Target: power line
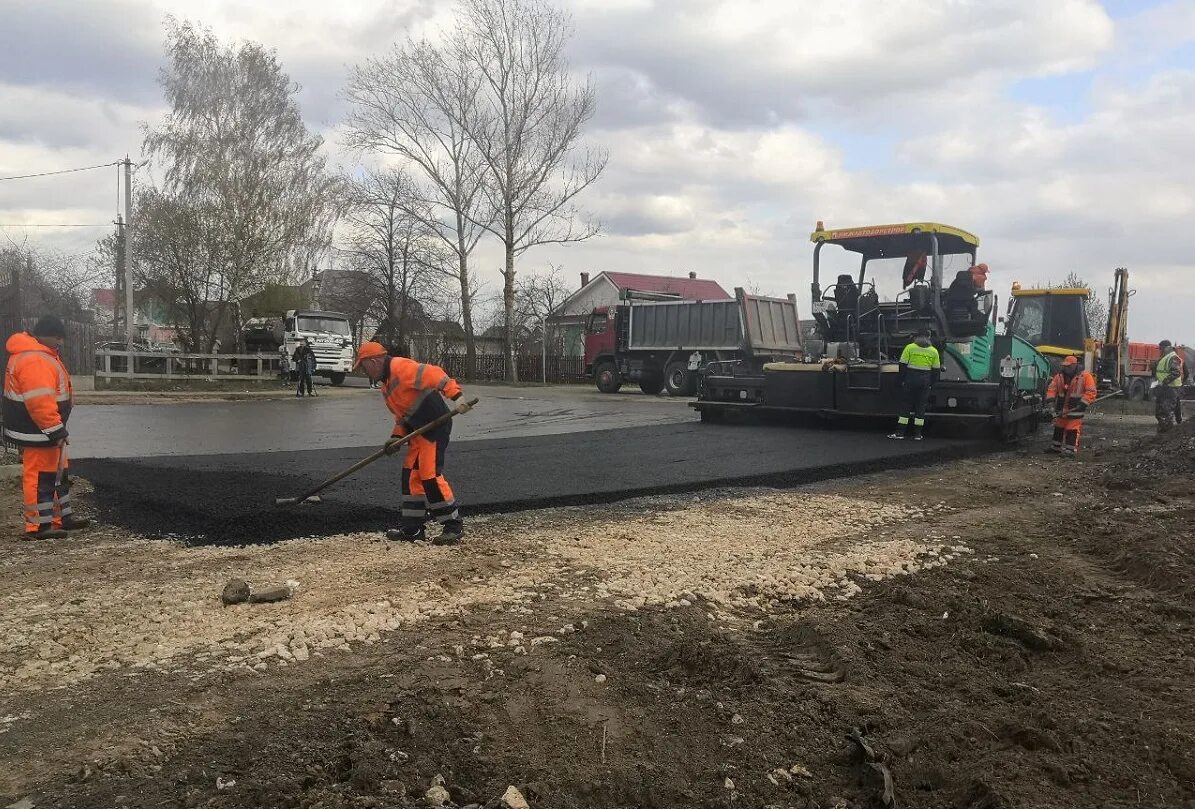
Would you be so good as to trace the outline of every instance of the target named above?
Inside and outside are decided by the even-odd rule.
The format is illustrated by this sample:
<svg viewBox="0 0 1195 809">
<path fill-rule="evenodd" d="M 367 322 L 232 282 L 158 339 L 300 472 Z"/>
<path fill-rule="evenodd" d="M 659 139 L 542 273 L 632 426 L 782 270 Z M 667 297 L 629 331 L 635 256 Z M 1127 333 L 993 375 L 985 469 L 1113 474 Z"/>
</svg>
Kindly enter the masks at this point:
<svg viewBox="0 0 1195 809">
<path fill-rule="evenodd" d="M 54 227 L 65 228 L 110 227 L 112 223 L 96 224 L 81 224 L 69 223 L 47 224 L 17 223 L 0 223 L 0 227 L 5 228 L 23 228 L 27 227 L 46 228 L 56 228 Z"/>
<path fill-rule="evenodd" d="M 61 170 L 42 172 L 24 175 L 20 175 L 4 177 L 0 177 L 0 181 L 4 181 L 24 179 L 56 175 L 106 168 L 119 165 L 119 161 L 105 164 Z"/>
</svg>

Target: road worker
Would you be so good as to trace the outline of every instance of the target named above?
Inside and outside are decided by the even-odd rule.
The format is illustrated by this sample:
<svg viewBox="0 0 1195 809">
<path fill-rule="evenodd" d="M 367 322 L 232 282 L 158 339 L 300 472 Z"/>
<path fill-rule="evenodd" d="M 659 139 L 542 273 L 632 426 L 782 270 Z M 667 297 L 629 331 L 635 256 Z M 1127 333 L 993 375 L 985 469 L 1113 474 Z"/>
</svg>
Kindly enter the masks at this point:
<svg viewBox="0 0 1195 809">
<path fill-rule="evenodd" d="M 1158 344 L 1162 355 L 1156 364 L 1154 373 L 1156 382 L 1153 391 L 1155 402 L 1155 415 L 1158 424 L 1157 433 L 1169 432 L 1181 420 L 1180 407 L 1180 392 L 1184 377 L 1183 361 L 1169 340 L 1163 340 Z"/>
<path fill-rule="evenodd" d="M 408 444 L 402 470 L 402 528 L 387 531 L 387 537 L 392 540 L 415 541 L 426 539 L 425 525 L 429 518 L 442 524 L 442 533 L 431 542 L 435 545 L 456 545 L 462 536 L 463 526 L 453 491 L 443 475 L 443 466 L 451 431 L 451 420 L 430 432 L 413 438 Z M 391 438 L 401 437 L 450 412 L 444 397 L 456 401 L 464 395 L 460 385 L 440 367 L 401 356 L 391 356 L 382 344 L 370 341 L 361 345 L 354 368 L 360 368 L 372 382 L 380 382 L 383 399 L 395 418 L 395 427 Z"/>
<path fill-rule="evenodd" d="M 1055 418 L 1052 442 L 1047 452 L 1075 456 L 1079 452 L 1084 415 L 1097 396 L 1097 384 L 1094 375 L 1083 369 L 1076 356 L 1068 356 L 1063 361 L 1059 370 L 1052 378 L 1047 389 L 1046 402 L 1052 406 Z"/>
<path fill-rule="evenodd" d="M 58 317 L 47 315 L 38 320 L 31 331 L 14 334 L 7 340 L 6 349 L 9 354 L 3 385 L 3 433 L 6 440 L 21 447 L 23 465 L 24 539 L 65 538 L 67 531 L 86 528 L 91 521 L 74 516 L 70 500 L 70 484 L 66 458 L 67 424 L 72 408 L 73 392 L 70 376 L 59 355 L 66 336 L 65 324 Z"/>
<path fill-rule="evenodd" d="M 939 351 L 932 345 L 929 330 L 921 327 L 915 334 L 913 342 L 905 346 L 900 358 L 899 370 L 902 387 L 906 397 L 906 404 L 898 420 L 898 429 L 887 437 L 891 439 L 900 440 L 910 437 L 914 440 L 922 440 L 927 406 L 931 389 L 937 382 L 942 369 Z"/>
</svg>

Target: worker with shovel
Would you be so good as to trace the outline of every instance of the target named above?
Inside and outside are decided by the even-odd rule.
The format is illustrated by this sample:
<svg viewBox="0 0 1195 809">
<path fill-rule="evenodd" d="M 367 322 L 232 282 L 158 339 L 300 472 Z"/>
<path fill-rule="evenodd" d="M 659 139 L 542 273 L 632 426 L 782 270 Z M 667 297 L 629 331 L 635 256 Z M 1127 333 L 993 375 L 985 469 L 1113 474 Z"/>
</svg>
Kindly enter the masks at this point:
<svg viewBox="0 0 1195 809">
<path fill-rule="evenodd" d="M 456 545 L 463 534 L 463 525 L 452 489 L 443 475 L 444 460 L 451 433 L 451 420 L 424 434 L 412 438 L 407 449 L 402 471 L 402 528 L 387 531 L 387 537 L 393 540 L 416 541 L 425 539 L 425 524 L 430 517 L 443 525 L 442 533 L 431 542 L 435 545 Z M 360 347 L 355 365 L 372 381 L 380 382 L 383 399 L 396 420 L 392 437 L 399 438 L 450 413 L 445 397 L 456 401 L 464 395 L 460 385 L 438 366 L 399 356 L 390 356 L 383 345 L 370 341 Z"/>
<path fill-rule="evenodd" d="M 1075 457 L 1080 451 L 1084 415 L 1097 398 L 1097 383 L 1093 374 L 1083 368 L 1076 356 L 1067 356 L 1050 382 L 1046 394 L 1046 404 L 1052 407 L 1055 417 L 1052 441 L 1046 452 Z"/>
<path fill-rule="evenodd" d="M 65 538 L 67 531 L 88 527 L 91 521 L 75 517 L 70 501 L 70 485 L 65 454 L 68 435 L 66 425 L 72 409 L 73 393 L 70 377 L 59 355 L 66 336 L 65 324 L 57 316 L 47 315 L 38 320 L 31 331 L 13 334 L 5 344 L 9 357 L 4 377 L 2 414 L 4 439 L 22 447 L 25 539 Z"/>
</svg>

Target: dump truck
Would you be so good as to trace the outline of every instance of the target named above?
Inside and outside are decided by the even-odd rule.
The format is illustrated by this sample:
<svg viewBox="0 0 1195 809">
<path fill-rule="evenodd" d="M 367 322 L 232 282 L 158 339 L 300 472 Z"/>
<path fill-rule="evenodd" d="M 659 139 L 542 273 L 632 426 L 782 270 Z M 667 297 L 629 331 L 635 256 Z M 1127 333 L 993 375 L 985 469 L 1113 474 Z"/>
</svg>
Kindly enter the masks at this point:
<svg viewBox="0 0 1195 809">
<path fill-rule="evenodd" d="M 758 374 L 744 367 L 707 366 L 694 405 L 704 421 L 718 421 L 730 416 L 813 417 L 819 422 L 847 419 L 895 419 L 904 409 L 897 359 L 919 329 L 927 329 L 942 357 L 944 372 L 931 394 L 928 411 L 931 430 L 954 425 L 967 434 L 988 434 L 1011 440 L 1038 429 L 1050 364 L 1036 348 L 1017 336 L 996 334 L 996 295 L 982 286 L 983 265 L 975 264 L 979 239 L 963 229 L 937 223 L 922 222 L 828 230 L 819 221 L 813 234 L 812 327 L 804 342 L 804 356 L 801 360 L 765 363 Z M 821 253 L 827 246 L 846 250 L 845 260 L 859 266 L 857 276 L 844 272 L 833 285 L 821 286 Z M 884 272 L 883 261 L 902 261 L 901 288 L 892 300 L 882 300 L 869 271 Z M 967 264 L 948 284 L 944 278 L 947 256 Z"/>
<path fill-rule="evenodd" d="M 317 360 L 315 375 L 327 377 L 333 385 L 341 385 L 352 368 L 355 349 L 349 317 L 341 313 L 317 310 L 288 310 L 276 315 L 256 316 L 247 320 L 242 328 L 242 338 L 250 352 L 279 353 L 284 368 L 289 370 L 290 360 L 302 339 L 308 339 Z"/>
<path fill-rule="evenodd" d="M 731 363 L 759 370 L 768 362 L 783 359 L 796 359 L 803 355 L 802 334 L 794 294 L 785 299 L 750 295 L 737 287 L 734 299 L 713 301 L 682 300 L 673 295 L 622 290 L 617 306 L 595 308 L 587 323 L 585 341 L 585 370 L 602 393 L 616 393 L 625 382 L 636 382 L 644 393 L 657 394 L 664 390 L 677 397 L 695 394 L 700 371 L 711 364 Z"/>
</svg>

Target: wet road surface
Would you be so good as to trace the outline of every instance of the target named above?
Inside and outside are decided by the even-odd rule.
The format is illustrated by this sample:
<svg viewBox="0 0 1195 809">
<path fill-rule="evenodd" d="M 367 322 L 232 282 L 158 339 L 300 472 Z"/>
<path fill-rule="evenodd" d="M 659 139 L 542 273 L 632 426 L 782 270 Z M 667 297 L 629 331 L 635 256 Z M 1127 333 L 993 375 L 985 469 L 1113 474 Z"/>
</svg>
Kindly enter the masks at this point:
<svg viewBox="0 0 1195 809">
<path fill-rule="evenodd" d="M 365 389 L 346 395 L 284 400 L 114 405 L 81 405 L 71 416 L 71 458 L 140 458 L 171 455 L 196 455 L 311 450 L 380 445 L 389 434 L 394 424 L 377 391 Z M 467 385 L 466 396 L 481 398 L 478 408 L 456 422 L 453 436 L 459 440 L 545 435 L 694 421 L 696 416 L 685 400 L 645 396 L 640 393 L 602 394 L 586 386 L 520 387 Z"/>
</svg>

